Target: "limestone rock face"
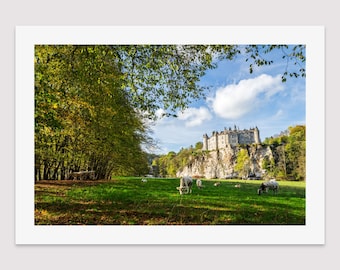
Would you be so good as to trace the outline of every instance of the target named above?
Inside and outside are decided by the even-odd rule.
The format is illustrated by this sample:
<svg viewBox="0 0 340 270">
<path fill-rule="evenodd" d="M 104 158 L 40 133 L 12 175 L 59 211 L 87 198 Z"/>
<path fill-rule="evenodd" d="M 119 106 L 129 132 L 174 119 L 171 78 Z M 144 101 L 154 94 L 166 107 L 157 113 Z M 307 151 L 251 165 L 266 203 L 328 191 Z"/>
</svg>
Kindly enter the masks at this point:
<svg viewBox="0 0 340 270">
<path fill-rule="evenodd" d="M 186 176 L 184 175 L 193 176 L 197 176 L 207 178 L 209 179 L 218 178 L 222 179 L 232 175 L 235 173 L 234 167 L 235 167 L 237 159 L 237 155 L 241 148 L 241 146 L 235 146 L 227 145 L 225 148 L 217 150 L 211 151 L 203 151 L 200 155 L 194 156 L 189 160 L 187 165 L 182 169 L 177 172 L 177 177 Z M 266 157 L 272 160 L 273 156 L 272 149 L 268 146 L 263 146 L 259 144 L 255 144 L 251 145 L 248 145 L 242 148 L 247 149 L 250 160 L 250 171 L 256 174 L 263 174 L 262 165 L 263 159 Z"/>
</svg>

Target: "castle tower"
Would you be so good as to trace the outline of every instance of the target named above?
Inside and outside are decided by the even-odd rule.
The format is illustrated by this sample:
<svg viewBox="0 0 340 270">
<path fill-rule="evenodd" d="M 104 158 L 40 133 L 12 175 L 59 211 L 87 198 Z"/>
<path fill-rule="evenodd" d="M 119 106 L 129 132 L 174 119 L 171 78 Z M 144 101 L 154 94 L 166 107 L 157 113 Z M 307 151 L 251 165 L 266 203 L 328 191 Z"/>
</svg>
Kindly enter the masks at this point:
<svg viewBox="0 0 340 270">
<path fill-rule="evenodd" d="M 215 138 L 215 150 L 218 150 L 218 134 L 217 130 L 214 134 Z"/>
<path fill-rule="evenodd" d="M 208 138 L 207 134 L 204 134 L 203 137 L 203 145 L 202 150 L 204 151 L 208 151 Z"/>
<path fill-rule="evenodd" d="M 260 144 L 261 142 L 259 132 L 259 128 L 258 130 L 257 125 L 254 130 L 254 140 L 256 144 Z"/>
</svg>

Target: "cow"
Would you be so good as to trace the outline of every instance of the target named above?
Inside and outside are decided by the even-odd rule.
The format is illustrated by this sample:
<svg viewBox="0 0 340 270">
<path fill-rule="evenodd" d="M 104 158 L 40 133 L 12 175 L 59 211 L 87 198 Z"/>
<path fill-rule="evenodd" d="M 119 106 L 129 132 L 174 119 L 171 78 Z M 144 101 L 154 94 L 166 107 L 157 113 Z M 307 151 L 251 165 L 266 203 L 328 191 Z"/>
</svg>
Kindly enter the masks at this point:
<svg viewBox="0 0 340 270">
<path fill-rule="evenodd" d="M 95 171 L 80 171 L 78 172 L 71 172 L 69 175 L 68 179 L 73 180 L 95 180 Z"/>
<path fill-rule="evenodd" d="M 276 195 L 279 189 L 279 186 L 278 181 L 277 183 L 275 179 L 272 179 L 266 182 L 261 183 L 260 187 L 257 192 L 259 196 L 260 195 L 264 192 L 268 193 L 268 190 L 273 190 L 273 191 Z"/>
<path fill-rule="evenodd" d="M 196 183 L 197 187 L 200 189 L 203 187 L 202 182 L 202 180 L 198 179 L 197 178 Z"/>
<path fill-rule="evenodd" d="M 176 188 L 179 190 L 179 191 L 181 195 L 185 192 L 186 194 L 191 193 L 192 193 L 192 187 L 193 181 L 191 177 L 189 176 L 185 176 L 180 179 L 180 186 Z"/>
</svg>

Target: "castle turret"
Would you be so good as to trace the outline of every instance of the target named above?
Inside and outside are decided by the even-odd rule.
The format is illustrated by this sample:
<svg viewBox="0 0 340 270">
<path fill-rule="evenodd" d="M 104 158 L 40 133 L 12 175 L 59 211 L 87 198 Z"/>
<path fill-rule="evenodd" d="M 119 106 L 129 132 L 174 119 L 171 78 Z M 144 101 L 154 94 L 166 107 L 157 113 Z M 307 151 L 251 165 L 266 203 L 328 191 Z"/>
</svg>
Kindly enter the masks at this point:
<svg viewBox="0 0 340 270">
<path fill-rule="evenodd" d="M 214 134 L 215 140 L 215 146 L 214 144 L 215 150 L 218 150 L 218 133 L 217 130 Z"/>
<path fill-rule="evenodd" d="M 207 134 L 204 134 L 203 137 L 203 145 L 202 149 L 203 151 L 207 151 L 208 149 L 208 138 Z"/>
<path fill-rule="evenodd" d="M 258 130 L 257 125 L 254 130 L 254 140 L 256 144 L 260 144 L 261 142 L 259 132 L 259 128 Z"/>
</svg>

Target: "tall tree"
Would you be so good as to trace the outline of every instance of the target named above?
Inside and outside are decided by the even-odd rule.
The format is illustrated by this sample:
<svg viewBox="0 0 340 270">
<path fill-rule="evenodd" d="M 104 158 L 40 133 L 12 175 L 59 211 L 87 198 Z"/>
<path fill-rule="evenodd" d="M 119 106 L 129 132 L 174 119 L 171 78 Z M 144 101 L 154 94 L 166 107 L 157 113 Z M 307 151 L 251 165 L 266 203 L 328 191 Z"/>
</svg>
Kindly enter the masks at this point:
<svg viewBox="0 0 340 270">
<path fill-rule="evenodd" d="M 288 142 L 286 145 L 285 150 L 287 158 L 286 157 L 287 169 L 287 174 L 291 175 L 294 179 L 299 180 L 304 180 L 306 175 L 306 142 L 305 137 L 306 127 L 303 125 L 297 125 L 299 126 L 289 127 L 289 133 Z"/>
</svg>

